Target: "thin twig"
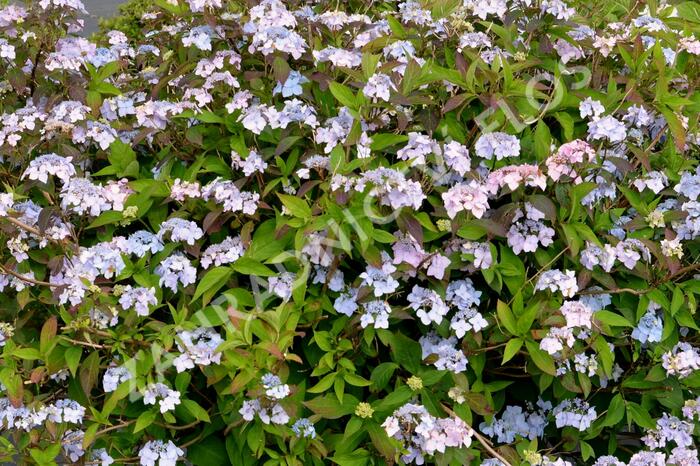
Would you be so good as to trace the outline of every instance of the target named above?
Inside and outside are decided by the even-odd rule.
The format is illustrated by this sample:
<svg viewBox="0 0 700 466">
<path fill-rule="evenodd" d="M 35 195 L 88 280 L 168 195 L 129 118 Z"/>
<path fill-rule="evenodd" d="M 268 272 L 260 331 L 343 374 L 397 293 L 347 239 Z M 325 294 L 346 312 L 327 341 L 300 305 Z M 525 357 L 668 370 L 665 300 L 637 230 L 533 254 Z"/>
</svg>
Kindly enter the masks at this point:
<svg viewBox="0 0 700 466">
<path fill-rule="evenodd" d="M 11 275 L 25 282 L 30 283 L 35 285 L 39 285 L 53 287 L 60 287 L 61 285 L 38 280 L 25 276 L 6 267 L 0 264 L 0 269 L 3 273 Z"/>
<path fill-rule="evenodd" d="M 111 426 L 96 432 L 95 436 L 97 437 L 111 431 L 120 429 L 128 426 L 136 422 L 136 420 L 129 420 L 117 425 Z"/>
<path fill-rule="evenodd" d="M 62 335 L 59 337 L 71 343 L 94 348 L 99 349 L 109 348 L 109 346 L 88 342 L 72 339 L 68 337 Z"/>
</svg>

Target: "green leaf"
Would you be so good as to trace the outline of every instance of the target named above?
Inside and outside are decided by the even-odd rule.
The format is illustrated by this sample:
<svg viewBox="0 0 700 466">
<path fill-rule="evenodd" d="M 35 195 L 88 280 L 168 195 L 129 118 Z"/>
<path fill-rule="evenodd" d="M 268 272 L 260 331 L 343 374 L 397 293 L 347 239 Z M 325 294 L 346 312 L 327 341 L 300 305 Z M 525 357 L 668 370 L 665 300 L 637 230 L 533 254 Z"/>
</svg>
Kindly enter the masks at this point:
<svg viewBox="0 0 700 466">
<path fill-rule="evenodd" d="M 82 356 L 82 348 L 78 346 L 72 346 L 67 348 L 64 354 L 65 361 L 71 373 L 75 376 L 80 360 Z"/>
<path fill-rule="evenodd" d="M 19 348 L 12 351 L 12 355 L 21 359 L 28 360 L 37 360 L 43 358 L 39 350 L 35 348 Z"/>
<path fill-rule="evenodd" d="M 536 127 L 534 138 L 534 152 L 537 159 L 541 161 L 548 157 L 550 153 L 551 141 L 551 136 L 549 128 L 541 118 Z"/>
<path fill-rule="evenodd" d="M 185 399 L 181 402 L 184 407 L 191 414 L 198 420 L 209 423 L 210 422 L 210 418 L 207 411 L 203 408 L 196 402 L 189 399 Z"/>
<path fill-rule="evenodd" d="M 521 338 L 514 338 L 509 340 L 505 347 L 502 362 L 504 364 L 515 356 L 518 352 L 522 346 L 524 342 Z"/>
<path fill-rule="evenodd" d="M 344 373 L 343 376 L 344 380 L 349 384 L 358 387 L 370 386 L 371 382 L 358 375 L 350 373 Z"/>
<path fill-rule="evenodd" d="M 526 345 L 530 358 L 538 368 L 547 374 L 554 376 L 556 376 L 556 370 L 554 362 L 551 356 L 540 348 L 536 342 L 527 339 Z"/>
<path fill-rule="evenodd" d="M 507 329 L 510 334 L 514 335 L 518 335 L 519 333 L 517 329 L 516 321 L 514 316 L 508 305 L 502 301 L 498 300 L 497 305 L 497 314 L 499 322 Z"/>
<path fill-rule="evenodd" d="M 392 362 L 386 362 L 378 365 L 372 372 L 370 377 L 371 385 L 372 390 L 377 391 L 383 390 L 387 385 L 391 379 L 395 371 L 399 366 Z"/>
<path fill-rule="evenodd" d="M 210 435 L 205 438 L 200 440 L 188 447 L 187 452 L 187 460 L 192 462 L 196 466 L 210 466 L 230 464 L 224 442 L 220 436 L 216 435 Z M 261 438 L 264 438 L 264 434 L 261 433 Z"/>
<path fill-rule="evenodd" d="M 627 413 L 629 418 L 636 424 L 641 427 L 645 429 L 654 429 L 656 426 L 656 424 L 652 418 L 648 411 L 638 404 L 633 402 L 627 402 Z"/>
<path fill-rule="evenodd" d="M 329 82 L 329 88 L 334 97 L 343 105 L 351 109 L 357 109 L 357 103 L 355 95 L 352 90 L 348 87 L 342 84 L 335 82 Z"/>
<path fill-rule="evenodd" d="M 596 457 L 595 456 L 595 452 L 591 445 L 584 441 L 579 441 L 579 446 L 581 450 L 582 460 L 586 461 L 590 458 Z"/>
<path fill-rule="evenodd" d="M 203 111 L 203 112 L 196 114 L 195 117 L 198 120 L 205 123 L 210 123 L 223 124 L 225 120 L 220 116 L 216 114 L 211 111 Z"/>
<path fill-rule="evenodd" d="M 357 398 L 349 394 L 345 394 L 342 404 L 335 395 L 331 394 L 320 396 L 308 401 L 303 402 L 304 406 L 320 417 L 327 419 L 337 419 L 350 414 L 353 413 L 358 402 Z"/>
<path fill-rule="evenodd" d="M 306 201 L 298 197 L 284 194 L 277 193 L 278 196 L 283 204 L 290 213 L 295 217 L 304 219 L 308 219 L 312 217 L 311 209 L 306 202 Z"/>
<path fill-rule="evenodd" d="M 594 313 L 594 317 L 601 322 L 610 326 L 625 327 L 633 327 L 635 326 L 624 317 L 607 310 L 601 310 Z"/>
<path fill-rule="evenodd" d="M 307 389 L 307 393 L 321 393 L 327 390 L 332 386 L 335 379 L 338 374 L 334 372 L 324 376 L 317 384 L 312 387 Z"/>
<path fill-rule="evenodd" d="M 388 147 L 408 141 L 408 136 L 402 134 L 384 133 L 372 134 L 372 141 L 370 144 L 370 149 L 373 151 L 380 151 Z"/>
<path fill-rule="evenodd" d="M 462 3 L 461 0 L 435 0 L 430 3 L 432 15 L 433 19 L 437 20 L 448 17 Z"/>
<path fill-rule="evenodd" d="M 156 412 L 148 410 L 140 414 L 136 421 L 133 432 L 136 433 L 148 427 L 155 421 L 156 417 Z"/>
<path fill-rule="evenodd" d="M 602 425 L 606 427 L 615 425 L 623 419 L 625 412 L 625 402 L 620 394 L 616 394 L 610 402 L 606 415 L 603 421 Z"/>
<path fill-rule="evenodd" d="M 231 268 L 222 266 L 218 267 L 215 267 L 209 270 L 199 282 L 191 301 L 193 302 L 206 292 L 209 291 L 215 292 L 226 284 L 226 281 L 229 279 L 233 272 Z"/>
<path fill-rule="evenodd" d="M 259 262 L 244 256 L 240 258 L 234 263 L 232 265 L 233 270 L 242 274 L 268 277 L 277 275 L 277 272 L 276 272 Z"/>
</svg>

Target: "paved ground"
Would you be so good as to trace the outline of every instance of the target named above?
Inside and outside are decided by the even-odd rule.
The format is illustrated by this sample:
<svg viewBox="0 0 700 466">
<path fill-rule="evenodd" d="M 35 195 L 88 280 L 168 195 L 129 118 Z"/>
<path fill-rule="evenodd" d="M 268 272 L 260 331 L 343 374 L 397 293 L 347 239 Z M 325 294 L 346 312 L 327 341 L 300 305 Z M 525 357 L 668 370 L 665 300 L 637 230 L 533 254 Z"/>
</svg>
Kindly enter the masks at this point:
<svg viewBox="0 0 700 466">
<path fill-rule="evenodd" d="M 82 0 L 89 13 L 89 16 L 85 18 L 85 35 L 88 35 L 97 30 L 98 18 L 101 17 L 108 17 L 112 16 L 117 12 L 117 8 L 120 3 L 122 3 L 122 0 Z"/>
</svg>

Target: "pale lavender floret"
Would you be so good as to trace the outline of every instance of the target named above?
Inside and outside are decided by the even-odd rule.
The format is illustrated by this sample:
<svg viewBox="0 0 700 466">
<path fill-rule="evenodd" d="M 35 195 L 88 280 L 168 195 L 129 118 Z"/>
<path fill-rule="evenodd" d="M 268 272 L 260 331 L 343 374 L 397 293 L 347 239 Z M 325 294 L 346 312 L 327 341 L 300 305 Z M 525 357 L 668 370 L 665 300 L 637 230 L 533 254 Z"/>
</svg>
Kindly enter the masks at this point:
<svg viewBox="0 0 700 466">
<path fill-rule="evenodd" d="M 468 331 L 478 332 L 487 327 L 488 323 L 484 318 L 482 314 L 475 309 L 458 310 L 451 319 L 450 324 L 450 328 L 454 331 L 457 338 L 463 338 Z"/>
<path fill-rule="evenodd" d="M 258 153 L 254 151 L 250 151 L 247 157 L 243 159 L 235 152 L 231 152 L 232 162 L 232 166 L 241 170 L 245 176 L 250 176 L 256 173 L 263 173 L 267 169 L 268 165 Z"/>
<path fill-rule="evenodd" d="M 401 456 L 401 461 L 405 464 L 424 464 L 426 456 L 431 456 L 438 452 L 444 453 L 447 447 L 458 448 L 465 448 L 471 446 L 472 429 L 458 417 L 442 418 L 433 417 L 422 405 L 407 403 L 393 412 L 391 416 L 386 418 L 382 425 L 388 436 L 394 438 L 402 444 L 402 449 L 408 452 Z"/>
<path fill-rule="evenodd" d="M 451 305 L 456 307 L 460 310 L 465 311 L 470 309 L 479 305 L 482 293 L 481 291 L 476 290 L 471 279 L 467 278 L 466 279 L 458 280 L 451 282 L 447 287 L 445 300 Z"/>
<path fill-rule="evenodd" d="M 300 418 L 291 426 L 292 430 L 298 438 L 309 438 L 313 439 L 316 438 L 316 431 L 314 426 L 309 419 L 305 418 Z"/>
<path fill-rule="evenodd" d="M 73 157 L 65 157 L 52 153 L 39 156 L 32 160 L 27 168 L 23 173 L 22 178 L 27 178 L 31 180 L 37 180 L 47 184 L 49 175 L 54 175 L 65 184 L 77 173 L 74 166 L 71 162 Z"/>
<path fill-rule="evenodd" d="M 456 172 L 461 176 L 464 176 L 467 172 L 471 170 L 471 160 L 468 148 L 462 144 L 461 144 L 456 141 L 452 141 L 444 145 L 443 150 L 443 157 L 448 167 Z"/>
<path fill-rule="evenodd" d="M 391 90 L 396 91 L 396 87 L 391 80 L 390 76 L 382 73 L 374 73 L 368 80 L 363 89 L 363 94 L 368 97 L 372 98 L 376 101 L 377 100 L 389 101 Z"/>
<path fill-rule="evenodd" d="M 596 418 L 596 410 L 592 407 L 584 400 L 576 398 L 577 399 L 569 399 L 562 401 L 559 405 L 554 408 L 553 413 L 555 417 L 557 427 L 560 428 L 567 426 L 575 427 L 580 431 L 584 431 L 589 428 L 591 424 Z"/>
<path fill-rule="evenodd" d="M 667 413 L 663 413 L 661 418 L 657 420 L 655 429 L 650 430 L 642 439 L 645 445 L 651 449 L 660 449 L 666 447 L 669 442 L 673 442 L 679 447 L 689 447 L 694 444 L 693 435 L 694 424 L 690 422 L 680 419 Z"/>
<path fill-rule="evenodd" d="M 160 412 L 164 413 L 175 409 L 176 406 L 180 404 L 180 392 L 173 390 L 161 383 L 156 383 L 147 385 L 144 395 L 143 402 L 147 405 L 153 405 L 158 404 Z"/>
<path fill-rule="evenodd" d="M 309 79 L 307 78 L 298 71 L 292 69 L 289 73 L 284 83 L 278 82 L 273 91 L 273 95 L 280 94 L 285 98 L 300 95 L 302 95 L 303 91 L 302 84 L 308 83 Z"/>
<path fill-rule="evenodd" d="M 479 426 L 480 431 L 491 438 L 495 437 L 498 443 L 510 443 L 514 442 L 517 436 L 533 440 L 544 435 L 544 430 L 548 423 L 546 416 L 548 410 L 527 411 L 519 406 L 507 406 L 500 418 L 494 417 L 490 423 L 482 422 Z"/>
<path fill-rule="evenodd" d="M 548 246 L 552 244 L 555 232 L 552 228 L 547 226 L 541 221 L 545 215 L 529 203 L 526 203 L 524 213 L 521 208 L 516 211 L 512 224 L 507 234 L 507 238 L 508 244 L 516 255 L 525 252 L 533 252 L 537 251 L 539 245 Z"/>
<path fill-rule="evenodd" d="M 690 343 L 684 342 L 679 342 L 669 351 L 662 355 L 662 365 L 666 371 L 668 376 L 676 376 L 680 378 L 684 378 L 689 376 L 694 372 L 700 370 L 700 349 L 693 347 Z"/>
<path fill-rule="evenodd" d="M 118 366 L 116 367 L 111 367 L 106 370 L 103 376 L 103 389 L 106 393 L 110 393 L 116 390 L 119 385 L 124 382 L 132 379 L 133 377 L 130 371 L 126 367 L 122 366 Z"/>
<path fill-rule="evenodd" d="M 361 273 L 359 277 L 363 279 L 363 285 L 368 286 L 373 288 L 374 296 L 379 297 L 385 294 L 393 293 L 399 287 L 399 282 L 390 275 L 397 270 L 396 268 L 392 263 L 391 259 L 386 252 L 382 252 L 382 264 L 378 267 L 372 265 L 368 265 L 365 272 Z"/>
<path fill-rule="evenodd" d="M 296 274 L 289 272 L 283 272 L 278 275 L 269 278 L 268 283 L 268 288 L 270 292 L 286 301 L 292 297 L 294 279 L 296 279 Z"/>
<path fill-rule="evenodd" d="M 206 269 L 212 265 L 219 266 L 232 263 L 239 259 L 244 254 L 245 250 L 240 237 L 236 236 L 237 237 L 228 237 L 219 243 L 210 245 L 202 254 L 200 261 L 200 265 Z"/>
<path fill-rule="evenodd" d="M 649 309 L 641 319 L 636 327 L 632 331 L 631 337 L 643 344 L 649 343 L 660 342 L 662 337 L 663 329 L 663 318 L 653 309 Z"/>
<path fill-rule="evenodd" d="M 130 285 L 126 285 L 119 300 L 120 305 L 126 310 L 133 308 L 138 316 L 145 316 L 149 315 L 151 306 L 155 306 L 158 301 L 155 292 L 156 292 L 155 288 L 133 287 Z"/>
<path fill-rule="evenodd" d="M 109 466 L 114 463 L 114 459 L 110 456 L 105 448 L 99 448 L 97 449 L 93 449 L 90 453 L 90 464 L 93 464 L 101 466 Z"/>
<path fill-rule="evenodd" d="M 158 466 L 176 466 L 178 460 L 186 453 L 171 441 L 164 442 L 161 440 L 154 440 L 146 443 L 138 452 L 141 466 L 154 466 L 158 463 Z"/>
<path fill-rule="evenodd" d="M 290 393 L 290 388 L 287 384 L 283 384 L 279 377 L 271 373 L 266 373 L 261 379 L 261 383 L 265 391 L 265 395 L 270 398 L 278 400 L 286 398 Z"/>
<path fill-rule="evenodd" d="M 177 217 L 173 217 L 161 223 L 158 232 L 158 238 L 163 242 L 166 238 L 172 241 L 182 241 L 190 245 L 194 245 L 197 240 L 203 237 L 204 233 L 199 227 L 196 222 L 190 221 Z"/>
<path fill-rule="evenodd" d="M 579 107 L 579 111 L 581 118 L 591 117 L 592 120 L 596 120 L 605 112 L 605 108 L 603 106 L 600 101 L 592 99 L 591 97 L 587 97 L 586 99 L 580 102 Z"/>
<path fill-rule="evenodd" d="M 477 218 L 482 218 L 489 208 L 487 188 L 477 181 L 473 180 L 468 182 L 457 184 L 441 195 L 449 218 L 453 219 L 460 211 L 468 211 Z"/>
<path fill-rule="evenodd" d="M 182 354 L 176 358 L 173 362 L 176 368 L 177 372 L 182 372 L 188 369 L 192 369 L 196 365 L 206 366 L 212 364 L 219 364 L 221 359 L 221 353 L 216 349 L 224 342 L 219 334 L 214 330 L 210 328 L 199 328 L 192 331 L 184 331 L 178 332 L 176 341 L 178 349 Z"/>
<path fill-rule="evenodd" d="M 634 454 L 631 458 L 627 465 L 628 466 L 667 466 L 666 459 L 666 454 L 659 452 L 649 452 L 643 451 Z"/>
<path fill-rule="evenodd" d="M 571 328 L 584 327 L 590 329 L 592 325 L 591 320 L 593 314 L 593 310 L 583 302 L 579 301 L 565 301 L 561 306 L 560 311 L 566 320 L 566 327 Z"/>
<path fill-rule="evenodd" d="M 700 195 L 700 167 L 698 167 L 695 172 L 682 172 L 680 182 L 674 186 L 674 189 L 677 193 L 686 197 L 692 201 L 696 201 Z"/>
<path fill-rule="evenodd" d="M 160 286 L 164 286 L 176 292 L 178 287 L 178 283 L 187 286 L 195 282 L 197 273 L 195 268 L 192 266 L 190 261 L 182 253 L 176 253 L 164 259 L 156 268 L 155 272 L 160 278 L 159 282 Z"/>
<path fill-rule="evenodd" d="M 86 178 L 71 178 L 68 182 L 63 185 L 60 195 L 61 201 L 61 208 L 66 211 L 71 211 L 80 215 L 87 214 L 92 216 L 96 216 L 105 211 L 110 210 L 114 207 L 108 198 L 104 188 L 95 184 L 90 180 Z"/>
<path fill-rule="evenodd" d="M 605 116 L 605 117 L 592 121 L 588 124 L 589 128 L 589 137 L 594 140 L 604 139 L 612 143 L 618 143 L 624 141 L 627 136 L 627 130 L 624 124 L 612 116 Z"/>
<path fill-rule="evenodd" d="M 425 326 L 433 322 L 439 325 L 449 311 L 449 308 L 438 294 L 433 290 L 414 285 L 413 289 L 407 297 L 410 307 L 415 311 L 417 316 Z"/>
<path fill-rule="evenodd" d="M 341 293 L 339 297 L 335 299 L 334 306 L 333 304 L 335 310 L 340 313 L 347 316 L 351 316 L 357 310 L 359 306 L 357 302 L 357 297 L 358 289 L 353 288 L 345 292 Z"/>
<path fill-rule="evenodd" d="M 586 242 L 586 247 L 580 254 L 580 263 L 589 270 L 593 270 L 596 265 L 600 266 L 605 272 L 610 272 L 615 263 L 617 257 L 615 248 L 609 244 L 606 243 L 602 248 L 590 242 Z"/>
<path fill-rule="evenodd" d="M 241 212 L 249 215 L 253 215 L 257 209 L 260 194 L 239 190 L 232 181 L 225 181 L 220 178 L 218 178 L 202 188 L 202 197 L 207 200 L 211 200 L 223 207 L 224 211 L 229 212 Z"/>
<path fill-rule="evenodd" d="M 453 336 L 445 340 L 432 332 L 420 338 L 419 342 L 422 350 L 422 358 L 424 359 L 431 355 L 435 355 L 439 358 L 433 363 L 439 370 L 447 370 L 451 372 L 458 373 L 466 371 L 468 361 L 465 355 L 460 349 L 456 348 L 457 343 L 457 338 Z"/>
<path fill-rule="evenodd" d="M 553 292 L 560 291 L 564 297 L 573 297 L 578 291 L 578 287 L 575 272 L 570 270 L 563 272 L 557 269 L 552 269 L 541 273 L 534 290 L 543 290 L 548 289 Z"/>
<path fill-rule="evenodd" d="M 592 466 L 626 466 L 626 464 L 618 459 L 617 457 L 609 455 L 605 455 L 598 458 Z"/>
<path fill-rule="evenodd" d="M 373 300 L 362 304 L 361 306 L 363 313 L 360 319 L 361 326 L 364 328 L 371 324 L 375 328 L 387 329 L 389 325 L 388 319 L 391 313 L 391 308 L 385 301 L 379 300 Z"/>
<path fill-rule="evenodd" d="M 520 140 L 515 136 L 500 132 L 484 133 L 479 138 L 476 143 L 474 149 L 477 156 L 489 160 L 495 157 L 497 161 L 509 157 L 516 157 L 520 155 Z"/>
<path fill-rule="evenodd" d="M 156 254 L 164 249 L 164 244 L 158 236 L 145 230 L 140 230 L 130 235 L 126 242 L 124 252 L 142 258 L 149 252 L 152 254 Z"/>
<path fill-rule="evenodd" d="M 344 273 L 337 268 L 329 278 L 328 274 L 329 270 L 326 268 L 318 265 L 314 267 L 315 273 L 313 277 L 312 283 L 315 284 L 327 285 L 329 290 L 339 292 L 345 289 Z"/>
<path fill-rule="evenodd" d="M 411 132 L 408 134 L 409 140 L 406 146 L 397 151 L 397 157 L 401 160 L 405 160 L 409 161 L 411 166 L 424 165 L 426 164 L 426 156 L 430 154 L 441 154 L 441 150 L 439 144 L 434 140 L 428 136 L 417 132 Z"/>
<path fill-rule="evenodd" d="M 62 435 L 61 443 L 64 454 L 72 463 L 77 463 L 84 454 L 85 453 L 83 446 L 84 432 L 80 430 L 68 430 Z"/>
</svg>

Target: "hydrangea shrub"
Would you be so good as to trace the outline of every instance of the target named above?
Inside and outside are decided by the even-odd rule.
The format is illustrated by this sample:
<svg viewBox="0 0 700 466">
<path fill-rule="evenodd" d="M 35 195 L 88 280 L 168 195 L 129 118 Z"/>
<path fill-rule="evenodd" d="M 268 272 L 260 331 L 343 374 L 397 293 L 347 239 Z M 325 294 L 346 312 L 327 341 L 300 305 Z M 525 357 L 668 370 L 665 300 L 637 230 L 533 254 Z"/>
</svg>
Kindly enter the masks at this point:
<svg viewBox="0 0 700 466">
<path fill-rule="evenodd" d="M 0 8 L 0 348 L 0 459 L 12 464 L 271 465 L 579 465 L 614 466 L 697 465 L 700 410 L 700 330 L 696 313 L 700 282 L 700 187 L 697 74 L 700 63 L 700 4 L 693 2 L 591 2 L 478 0 L 309 2 L 289 1 L 155 0 L 128 33 L 107 30 L 94 42 L 81 37 L 80 0 L 40 0 Z"/>
</svg>

